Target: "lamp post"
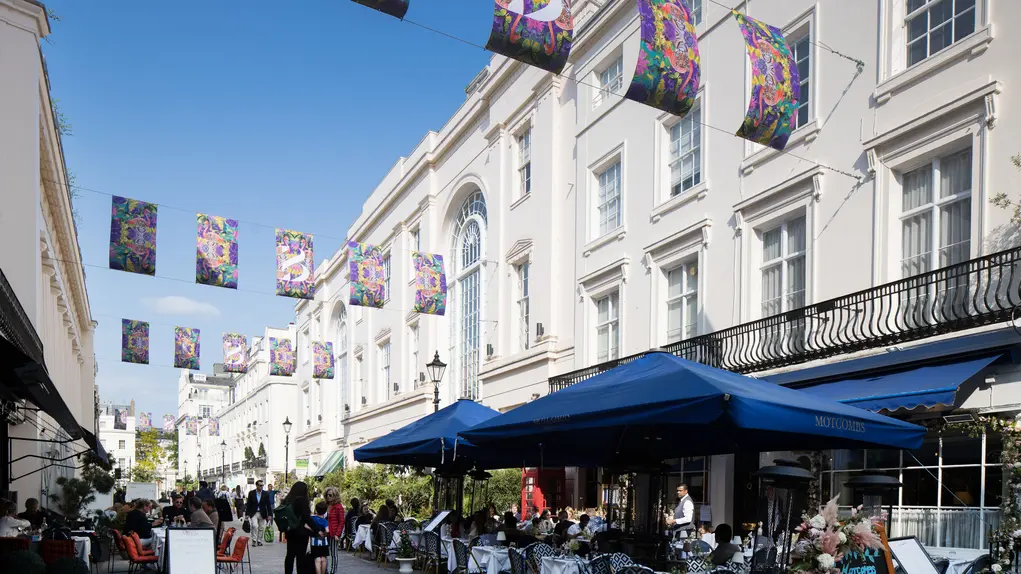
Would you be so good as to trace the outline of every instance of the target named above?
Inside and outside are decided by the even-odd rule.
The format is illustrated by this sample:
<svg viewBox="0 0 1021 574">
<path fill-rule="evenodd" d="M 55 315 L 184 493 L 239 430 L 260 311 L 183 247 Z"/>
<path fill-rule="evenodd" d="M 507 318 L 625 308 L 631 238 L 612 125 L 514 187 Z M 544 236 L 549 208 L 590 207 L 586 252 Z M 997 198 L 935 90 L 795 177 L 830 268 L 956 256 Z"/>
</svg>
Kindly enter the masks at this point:
<svg viewBox="0 0 1021 574">
<path fill-rule="evenodd" d="M 197 455 L 198 462 L 197 463 L 197 478 L 200 479 L 201 477 L 201 463 L 202 455 L 200 451 Z"/>
<path fill-rule="evenodd" d="M 183 467 L 184 472 L 182 476 L 180 476 L 180 480 L 183 482 L 185 479 L 187 475 L 187 471 L 188 461 L 184 459 L 183 463 Z"/>
<path fill-rule="evenodd" d="M 285 420 L 283 426 L 285 433 L 285 473 L 284 480 L 286 485 L 289 479 L 289 469 L 288 465 L 289 461 L 289 433 L 292 427 L 292 423 L 289 421 L 289 417 L 285 417 Z"/>
<path fill-rule="evenodd" d="M 225 458 L 226 444 L 225 440 L 221 440 L 221 446 L 222 456 L 221 471 L 223 484 L 226 484 L 226 477 Z"/>
<path fill-rule="evenodd" d="M 447 365 L 440 360 L 437 349 L 434 354 L 434 358 L 431 362 L 426 364 L 431 380 L 434 385 L 434 412 L 438 411 L 440 402 L 439 395 L 439 385 Z"/>
</svg>

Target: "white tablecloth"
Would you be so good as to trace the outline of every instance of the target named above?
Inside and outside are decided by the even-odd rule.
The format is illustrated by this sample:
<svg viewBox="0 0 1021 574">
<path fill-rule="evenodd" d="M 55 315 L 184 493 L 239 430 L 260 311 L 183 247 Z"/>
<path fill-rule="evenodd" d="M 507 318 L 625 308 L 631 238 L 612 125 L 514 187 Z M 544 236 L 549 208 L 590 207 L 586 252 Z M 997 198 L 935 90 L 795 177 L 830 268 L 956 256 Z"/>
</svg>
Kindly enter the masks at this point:
<svg viewBox="0 0 1021 574">
<path fill-rule="evenodd" d="M 77 556 L 87 565 L 89 565 L 89 554 L 91 542 L 90 538 L 86 536 L 71 536 L 75 542 Z"/>
<path fill-rule="evenodd" d="M 352 546 L 353 548 L 357 548 L 362 544 L 366 550 L 371 551 L 372 549 L 372 545 L 370 533 L 371 531 L 371 524 L 364 524 L 358 526 Z"/>
<path fill-rule="evenodd" d="M 472 558 L 469 562 L 469 572 L 480 572 L 480 570 L 486 574 L 499 574 L 503 571 L 510 571 L 511 569 L 508 549 L 504 547 L 495 547 L 477 546 L 472 549 Z"/>
<path fill-rule="evenodd" d="M 971 562 L 983 555 L 989 552 L 984 550 L 961 548 L 935 547 L 924 547 L 934 560 L 945 558 L 950 561 L 946 574 L 962 574 Z"/>
<path fill-rule="evenodd" d="M 166 542 L 166 529 L 162 528 L 153 529 L 153 535 L 151 548 L 155 553 L 158 558 L 162 559 Z"/>
<path fill-rule="evenodd" d="M 588 565 L 588 561 L 577 558 L 561 558 L 547 557 L 542 559 L 540 574 L 585 574 L 582 568 L 582 564 Z"/>
</svg>

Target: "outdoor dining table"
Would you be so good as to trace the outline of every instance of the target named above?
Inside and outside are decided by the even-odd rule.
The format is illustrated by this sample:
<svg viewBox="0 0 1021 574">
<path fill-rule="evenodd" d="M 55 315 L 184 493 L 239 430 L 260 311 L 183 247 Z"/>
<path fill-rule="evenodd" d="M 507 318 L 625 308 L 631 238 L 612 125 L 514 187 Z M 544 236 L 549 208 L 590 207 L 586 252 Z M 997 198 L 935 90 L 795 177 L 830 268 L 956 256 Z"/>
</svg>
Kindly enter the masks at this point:
<svg viewBox="0 0 1021 574">
<path fill-rule="evenodd" d="M 153 534 L 151 548 L 154 552 L 157 559 L 158 568 L 164 564 L 164 557 L 166 545 L 167 529 L 165 528 L 158 528 L 153 530 Z"/>
<path fill-rule="evenodd" d="M 541 560 L 540 574 L 587 574 L 589 561 L 578 557 L 546 557 Z"/>
<path fill-rule="evenodd" d="M 91 539 L 86 536 L 72 536 L 75 546 L 76 557 L 83 561 L 86 565 L 90 565 L 89 558 L 89 552 L 91 543 Z M 41 541 L 33 540 L 30 544 L 30 548 L 33 548 L 35 552 L 39 552 L 41 545 Z"/>
<path fill-rule="evenodd" d="M 362 524 L 357 527 L 355 538 L 352 544 L 352 548 L 357 548 L 363 544 L 365 549 L 371 552 L 372 548 L 371 535 L 371 524 Z"/>
<path fill-rule="evenodd" d="M 511 567 L 508 548 L 495 546 L 476 546 L 471 549 L 472 558 L 469 562 L 469 572 L 473 573 L 478 572 L 484 574 L 497 574 L 510 571 Z"/>
<path fill-rule="evenodd" d="M 949 565 L 945 574 L 962 574 L 974 560 L 987 553 L 987 550 L 972 549 L 966 548 L 932 547 L 924 547 L 934 560 L 942 558 L 949 560 Z"/>
</svg>

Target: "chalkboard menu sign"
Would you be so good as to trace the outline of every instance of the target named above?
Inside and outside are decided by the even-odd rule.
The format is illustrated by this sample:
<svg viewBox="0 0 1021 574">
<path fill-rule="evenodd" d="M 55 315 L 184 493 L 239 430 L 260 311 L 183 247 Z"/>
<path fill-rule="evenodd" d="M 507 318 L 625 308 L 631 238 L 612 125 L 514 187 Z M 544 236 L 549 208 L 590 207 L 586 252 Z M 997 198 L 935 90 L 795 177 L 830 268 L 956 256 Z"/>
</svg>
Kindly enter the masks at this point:
<svg viewBox="0 0 1021 574">
<path fill-rule="evenodd" d="M 895 574 L 888 540 L 883 526 L 878 524 L 876 528 L 884 547 L 880 549 L 867 548 L 863 551 L 853 551 L 845 554 L 839 565 L 841 570 L 841 574 Z"/>
</svg>

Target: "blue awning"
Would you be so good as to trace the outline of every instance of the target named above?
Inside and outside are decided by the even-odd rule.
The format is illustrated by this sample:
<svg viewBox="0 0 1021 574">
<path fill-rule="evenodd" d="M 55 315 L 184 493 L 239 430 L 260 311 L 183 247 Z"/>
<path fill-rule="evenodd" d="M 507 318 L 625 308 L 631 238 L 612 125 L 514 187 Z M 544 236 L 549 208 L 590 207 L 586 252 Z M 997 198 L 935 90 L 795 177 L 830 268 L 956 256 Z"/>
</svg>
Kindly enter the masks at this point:
<svg viewBox="0 0 1021 574">
<path fill-rule="evenodd" d="M 959 386 L 973 377 L 1003 355 L 997 354 L 987 357 L 947 364 L 926 366 L 898 372 L 862 378 L 852 378 L 801 388 L 802 392 L 830 399 L 856 407 L 876 412 L 944 405 L 953 406 Z"/>
</svg>

